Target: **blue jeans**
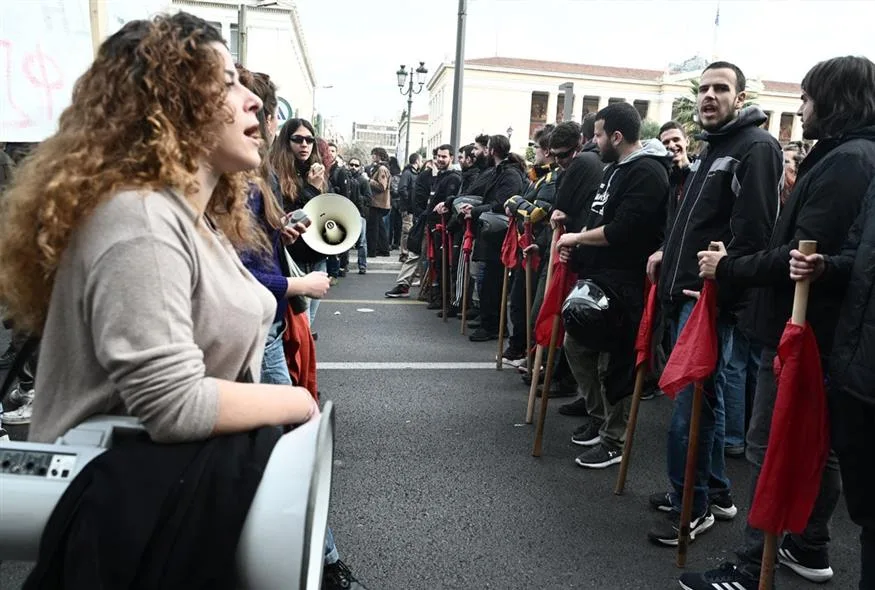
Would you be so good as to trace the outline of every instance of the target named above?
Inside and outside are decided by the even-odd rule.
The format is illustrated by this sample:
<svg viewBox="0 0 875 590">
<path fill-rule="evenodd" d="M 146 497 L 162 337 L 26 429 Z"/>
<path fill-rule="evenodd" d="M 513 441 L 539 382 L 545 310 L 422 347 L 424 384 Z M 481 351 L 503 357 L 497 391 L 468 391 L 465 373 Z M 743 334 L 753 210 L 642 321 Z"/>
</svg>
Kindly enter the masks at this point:
<svg viewBox="0 0 875 590">
<path fill-rule="evenodd" d="M 320 303 L 319 299 L 310 298 L 309 301 L 309 305 L 308 314 L 311 330 L 314 323 L 317 311 Z M 327 259 L 323 259 L 313 264 L 307 272 L 316 272 L 318 271 L 327 272 Z"/>
<path fill-rule="evenodd" d="M 723 404 L 718 409 L 716 420 L 716 429 L 725 431 L 725 446 L 744 447 L 746 433 L 745 422 L 746 393 L 748 376 L 751 372 L 755 376 L 759 369 L 760 363 L 761 348 L 752 342 L 734 325 L 718 325 L 720 337 L 722 369 L 715 374 L 715 387 L 718 398 Z"/>
<path fill-rule="evenodd" d="M 357 262 L 359 270 L 367 270 L 367 221 L 365 217 L 361 217 L 361 232 L 356 246 L 357 252 Z"/>
<path fill-rule="evenodd" d="M 723 403 L 719 393 L 713 396 L 707 393 L 703 397 L 699 434 L 699 442 L 693 508 L 693 518 L 702 515 L 709 504 L 709 495 L 729 490 L 730 482 L 726 475 L 724 451 L 724 431 L 717 427 L 718 416 L 724 412 Z M 672 489 L 670 496 L 673 510 L 680 511 L 689 438 L 689 429 L 694 388 L 692 384 L 677 394 L 674 404 L 668 437 L 667 467 Z M 673 344 L 677 341 L 678 335 L 689 318 L 693 308 L 693 302 L 688 302 L 682 308 L 676 319 L 670 320 L 670 326 Z M 724 356 L 720 353 L 714 375 L 719 375 L 723 368 Z M 725 346 L 720 322 L 718 322 L 718 344 L 722 350 Z"/>
</svg>

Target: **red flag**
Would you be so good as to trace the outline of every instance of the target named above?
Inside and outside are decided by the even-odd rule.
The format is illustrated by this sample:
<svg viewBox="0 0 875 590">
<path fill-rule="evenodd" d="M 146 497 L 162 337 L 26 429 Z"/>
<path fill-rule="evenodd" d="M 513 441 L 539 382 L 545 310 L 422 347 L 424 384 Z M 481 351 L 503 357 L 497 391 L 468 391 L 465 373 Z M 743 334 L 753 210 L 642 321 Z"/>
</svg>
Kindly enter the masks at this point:
<svg viewBox="0 0 875 590">
<path fill-rule="evenodd" d="M 470 255 L 473 249 L 474 234 L 472 224 L 472 219 L 469 218 L 465 220 L 466 224 L 465 231 L 463 237 L 462 250 L 466 255 Z"/>
<path fill-rule="evenodd" d="M 536 243 L 533 235 L 531 222 L 524 222 L 524 231 L 519 240 L 519 248 L 522 250 Z M 531 268 L 536 269 L 540 266 L 540 256 L 536 253 L 531 253 L 527 256 L 530 260 Z"/>
<path fill-rule="evenodd" d="M 516 226 L 513 219 L 511 219 L 501 248 L 501 263 L 508 269 L 512 269 L 516 267 L 518 261 L 517 256 L 519 237 Z"/>
<path fill-rule="evenodd" d="M 648 279 L 646 282 L 646 302 L 644 311 L 640 322 L 635 344 L 635 349 L 637 353 L 636 362 L 636 368 L 645 362 L 649 366 L 652 353 L 652 342 L 653 324 L 656 314 L 656 288 Z"/>
<path fill-rule="evenodd" d="M 749 514 L 749 524 L 754 528 L 776 534 L 786 532 L 801 533 L 806 525 L 818 495 L 823 468 L 828 456 L 830 444 L 827 401 L 819 352 L 816 340 L 810 325 L 801 326 L 788 322 L 782 335 L 775 360 L 774 369 L 777 381 L 777 391 L 766 455 Z"/>
<path fill-rule="evenodd" d="M 683 328 L 673 349 L 659 382 L 660 389 L 673 399 L 683 389 L 691 383 L 705 379 L 715 370 L 718 357 L 718 346 L 716 326 L 717 311 L 716 304 L 716 287 L 713 280 L 705 280 L 705 284 L 700 296 L 687 322 Z"/>
<path fill-rule="evenodd" d="M 558 255 L 554 255 L 551 281 L 547 286 L 544 298 L 536 321 L 535 332 L 536 343 L 545 347 L 549 346 L 551 336 L 553 319 L 560 314 L 565 299 L 577 281 L 576 273 L 570 272 L 566 264 L 560 262 Z M 560 345 L 564 337 L 564 326 L 560 320 L 557 341 Z"/>
</svg>

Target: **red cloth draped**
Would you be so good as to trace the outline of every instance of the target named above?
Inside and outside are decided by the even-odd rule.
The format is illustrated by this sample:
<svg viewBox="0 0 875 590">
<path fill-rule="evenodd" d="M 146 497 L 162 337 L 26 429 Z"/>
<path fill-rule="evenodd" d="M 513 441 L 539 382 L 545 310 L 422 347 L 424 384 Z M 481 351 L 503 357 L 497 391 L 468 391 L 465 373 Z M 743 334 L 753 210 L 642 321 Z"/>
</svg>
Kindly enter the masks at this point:
<svg viewBox="0 0 875 590">
<path fill-rule="evenodd" d="M 683 389 L 691 383 L 706 379 L 715 369 L 718 357 L 718 345 L 716 323 L 717 314 L 716 301 L 716 286 L 713 280 L 705 280 L 705 284 L 700 296 L 672 351 L 659 382 L 660 389 L 673 399 Z"/>
<path fill-rule="evenodd" d="M 465 220 L 465 231 L 463 236 L 462 251 L 467 255 L 471 255 L 473 248 L 474 237 L 473 226 L 473 220 L 469 218 Z"/>
<path fill-rule="evenodd" d="M 524 231 L 522 235 L 519 239 L 518 245 L 521 251 L 528 247 L 535 244 L 535 240 L 533 235 L 531 222 L 524 222 Z M 531 268 L 535 269 L 539 268 L 540 262 L 540 256 L 536 253 L 532 253 L 527 256 L 531 265 Z"/>
<path fill-rule="evenodd" d="M 652 347 L 653 323 L 655 319 L 657 306 L 656 295 L 656 288 L 648 279 L 646 282 L 646 302 L 643 314 L 640 323 L 635 343 L 636 357 L 636 368 L 645 362 L 649 368 L 652 355 Z"/>
<path fill-rule="evenodd" d="M 577 280 L 576 274 L 570 271 L 566 265 L 560 261 L 558 254 L 553 256 L 552 266 L 553 270 L 550 282 L 547 286 L 543 302 L 536 321 L 535 330 L 535 339 L 537 344 L 545 347 L 549 346 L 552 330 L 553 319 L 561 313 L 562 306 L 569 293 L 574 286 Z M 557 336 L 557 344 L 561 345 L 564 338 L 564 325 L 560 320 L 559 325 L 559 332 Z M 557 227 L 556 231 L 561 238 L 562 230 Z"/>
<path fill-rule="evenodd" d="M 297 314 L 293 313 L 291 306 L 287 306 L 285 317 L 286 329 L 283 335 L 283 345 L 286 361 L 293 384 L 305 387 L 318 402 L 318 396 L 316 365 L 316 353 L 315 346 L 310 329 L 309 319 L 306 311 Z"/>
<path fill-rule="evenodd" d="M 508 269 L 512 269 L 516 267 L 518 263 L 517 253 L 519 241 L 519 237 L 514 219 L 511 219 L 501 248 L 501 263 Z"/>
<path fill-rule="evenodd" d="M 749 523 L 754 528 L 777 534 L 787 531 L 798 534 L 804 530 L 819 492 L 822 473 L 830 448 L 830 438 L 827 400 L 818 346 L 810 325 L 801 326 L 788 322 L 780 340 L 774 366 L 778 386 L 766 455 L 749 515 Z"/>
</svg>

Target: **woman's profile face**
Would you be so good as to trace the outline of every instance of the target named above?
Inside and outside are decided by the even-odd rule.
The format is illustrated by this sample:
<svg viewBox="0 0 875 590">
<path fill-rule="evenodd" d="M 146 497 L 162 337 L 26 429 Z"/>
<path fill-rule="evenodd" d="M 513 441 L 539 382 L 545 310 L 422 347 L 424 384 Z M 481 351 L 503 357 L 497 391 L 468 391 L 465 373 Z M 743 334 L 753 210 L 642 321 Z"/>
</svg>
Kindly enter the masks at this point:
<svg viewBox="0 0 875 590">
<path fill-rule="evenodd" d="M 212 43 L 213 48 L 219 52 L 223 60 L 223 75 L 227 89 L 226 104 L 233 116 L 233 121 L 225 123 L 220 135 L 220 142 L 210 158 L 210 165 L 216 174 L 237 173 L 258 167 L 261 161 L 259 150 L 262 140 L 258 124 L 257 113 L 262 108 L 262 101 L 253 93 L 241 84 L 233 59 L 225 45 L 220 43 Z"/>
<path fill-rule="evenodd" d="M 290 137 L 290 148 L 297 161 L 302 162 L 307 161 L 313 151 L 315 139 L 312 133 L 304 125 L 300 125 L 293 133 Z"/>
</svg>

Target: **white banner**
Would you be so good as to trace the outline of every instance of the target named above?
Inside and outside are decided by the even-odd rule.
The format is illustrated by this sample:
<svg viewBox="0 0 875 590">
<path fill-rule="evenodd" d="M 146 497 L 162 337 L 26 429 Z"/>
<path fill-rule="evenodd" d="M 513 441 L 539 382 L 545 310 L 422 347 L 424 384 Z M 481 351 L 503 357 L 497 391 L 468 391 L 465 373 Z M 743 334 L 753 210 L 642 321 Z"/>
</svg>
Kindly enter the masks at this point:
<svg viewBox="0 0 875 590">
<path fill-rule="evenodd" d="M 0 141 L 21 142 L 39 142 L 55 132 L 60 114 L 69 105 L 74 84 L 92 63 L 93 53 L 89 7 L 89 0 L 3 0 L 0 6 Z M 100 10 L 104 12 L 107 34 L 113 33 L 129 20 L 148 17 L 166 8 L 169 2 L 165 0 L 100 0 Z"/>
</svg>

